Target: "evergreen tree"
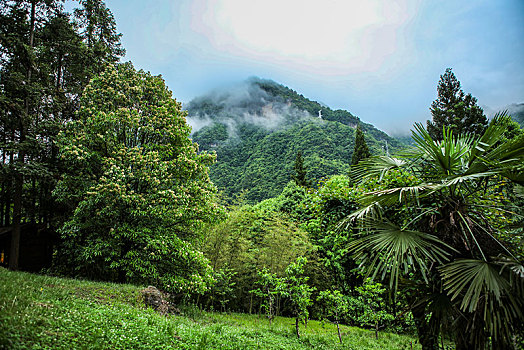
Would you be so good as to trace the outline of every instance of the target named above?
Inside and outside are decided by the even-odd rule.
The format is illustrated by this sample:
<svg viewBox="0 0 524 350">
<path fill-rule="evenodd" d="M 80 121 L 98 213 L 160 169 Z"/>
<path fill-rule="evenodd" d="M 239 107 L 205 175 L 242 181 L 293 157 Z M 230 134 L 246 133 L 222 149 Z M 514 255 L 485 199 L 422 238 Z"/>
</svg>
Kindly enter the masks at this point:
<svg viewBox="0 0 524 350">
<path fill-rule="evenodd" d="M 118 62 L 120 57 L 125 54 L 125 49 L 122 48 L 120 40 L 122 34 L 118 33 L 116 29 L 116 23 L 113 15 L 102 0 L 80 0 L 82 7 L 75 10 L 74 14 L 76 19 L 79 21 L 81 34 L 87 47 L 87 54 L 85 58 L 87 64 L 91 69 L 91 74 L 97 74 L 102 72 L 107 64 L 112 64 Z"/>
<path fill-rule="evenodd" d="M 352 157 L 352 161 L 351 164 L 354 165 L 358 164 L 359 161 L 363 159 L 367 158 L 371 156 L 371 153 L 366 143 L 364 136 L 364 134 L 361 129 L 360 124 L 358 124 L 356 129 L 355 136 L 355 142 L 354 149 Z"/>
<path fill-rule="evenodd" d="M 98 21 L 92 33 L 99 33 L 95 40 L 98 44 L 88 47 L 86 33 L 83 38 L 61 5 L 63 1 L 42 0 L 6 1 L 0 3 L 0 182 L 0 225 L 13 227 L 11 245 L 9 253 L 10 268 L 18 269 L 21 224 L 27 222 L 57 227 L 56 219 L 59 209 L 51 194 L 63 169 L 57 158 L 57 136 L 63 125 L 74 119 L 83 90 L 93 75 L 99 72 L 109 63 L 114 63 L 123 52 L 119 45 L 119 35 L 115 33 L 115 24 L 110 12 L 100 0 L 99 7 L 103 8 L 103 21 Z"/>
<path fill-rule="evenodd" d="M 432 116 L 432 121 L 427 121 L 427 129 L 433 140 L 442 140 L 443 136 L 443 126 L 449 127 L 454 134 L 470 134 L 479 135 L 484 132 L 488 124 L 487 119 L 482 110 L 477 104 L 477 99 L 470 94 L 465 94 L 461 88 L 461 85 L 454 74 L 451 68 L 447 68 L 444 74 L 440 76 L 440 80 L 437 88 L 438 98 L 432 104 L 430 109 Z"/>
<path fill-rule="evenodd" d="M 12 1 L 2 2 L 0 6 L 0 94 L 3 138 L 2 151 L 2 177 L 6 180 L 1 184 L 12 188 L 2 191 L 3 225 L 12 225 L 11 244 L 9 255 L 9 267 L 14 270 L 18 269 L 21 226 L 23 219 L 29 217 L 24 211 L 24 207 L 36 207 L 35 196 L 26 201 L 24 187 L 29 180 L 32 193 L 36 192 L 36 180 L 43 175 L 39 152 L 41 143 L 47 139 L 48 129 L 46 123 L 40 123 L 41 118 L 47 111 L 41 107 L 50 102 L 45 99 L 44 87 L 39 75 L 42 64 L 37 58 L 43 44 L 39 37 L 40 30 L 59 7 L 54 1 L 34 1 Z M 29 220 L 34 221 L 35 217 L 30 215 Z"/>
<path fill-rule="evenodd" d="M 301 151 L 298 151 L 296 156 L 294 168 L 295 172 L 293 178 L 295 182 L 298 186 L 307 187 L 309 186 L 309 182 L 307 179 L 307 172 L 305 167 L 303 163 L 303 156 Z"/>
</svg>

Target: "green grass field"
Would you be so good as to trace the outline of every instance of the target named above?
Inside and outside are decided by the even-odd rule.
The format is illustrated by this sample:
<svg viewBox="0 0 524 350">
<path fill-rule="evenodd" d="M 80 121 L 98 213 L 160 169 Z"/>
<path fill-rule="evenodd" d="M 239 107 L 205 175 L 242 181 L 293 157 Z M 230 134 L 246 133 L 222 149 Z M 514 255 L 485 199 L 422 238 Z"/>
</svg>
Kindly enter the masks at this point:
<svg viewBox="0 0 524 350">
<path fill-rule="evenodd" d="M 344 344 L 339 344 L 335 325 L 311 320 L 306 330 L 302 325 L 300 339 L 295 338 L 293 318 L 277 317 L 270 327 L 266 319 L 257 315 L 202 312 L 194 308 L 183 308 L 183 315 L 166 317 L 144 307 L 138 286 L 102 283 L 60 278 L 10 271 L 0 268 L 0 349 L 219 349 L 412 349 L 421 349 L 412 337 L 381 332 L 377 341 L 374 332 L 353 327 L 342 326 Z"/>
</svg>

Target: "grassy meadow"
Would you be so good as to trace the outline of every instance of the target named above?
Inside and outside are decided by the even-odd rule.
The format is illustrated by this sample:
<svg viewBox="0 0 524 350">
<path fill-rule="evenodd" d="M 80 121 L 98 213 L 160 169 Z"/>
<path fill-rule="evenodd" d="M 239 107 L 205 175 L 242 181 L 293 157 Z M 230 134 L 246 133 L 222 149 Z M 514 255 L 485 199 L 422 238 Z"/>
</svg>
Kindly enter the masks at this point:
<svg viewBox="0 0 524 350">
<path fill-rule="evenodd" d="M 7 349 L 412 349 L 420 348 L 413 337 L 381 332 L 377 341 L 373 331 L 350 327 L 342 326 L 343 344 L 339 344 L 335 324 L 311 320 L 306 328 L 301 327 L 301 338 L 297 340 L 294 330 L 294 318 L 277 317 L 270 326 L 265 318 L 257 315 L 205 312 L 193 307 L 182 307 L 182 315 L 163 316 L 144 306 L 139 286 L 103 283 L 61 278 L 18 272 L 12 272 L 0 267 L 0 349 Z"/>
</svg>

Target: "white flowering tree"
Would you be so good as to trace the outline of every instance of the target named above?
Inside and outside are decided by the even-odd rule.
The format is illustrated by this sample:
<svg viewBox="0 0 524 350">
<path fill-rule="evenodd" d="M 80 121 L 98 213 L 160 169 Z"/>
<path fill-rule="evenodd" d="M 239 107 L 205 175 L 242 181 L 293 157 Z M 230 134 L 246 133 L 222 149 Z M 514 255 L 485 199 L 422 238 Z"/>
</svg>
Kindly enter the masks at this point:
<svg viewBox="0 0 524 350">
<path fill-rule="evenodd" d="M 214 156 L 205 153 L 197 154 L 197 146 L 189 138 L 190 130 L 180 104 L 173 99 L 162 78 L 142 71 L 136 71 L 130 63 L 108 68 L 100 77 L 92 80 L 85 90 L 76 120 L 68 124 L 61 135 L 60 148 L 63 159 L 69 166 L 70 172 L 61 180 L 54 194 L 71 211 L 61 230 L 63 243 L 58 252 L 58 267 L 71 274 L 106 280 L 125 282 L 151 283 L 172 292 L 201 292 L 206 289 L 211 279 L 211 270 L 207 261 L 194 245 L 199 238 L 196 233 L 200 224 L 213 218 L 216 212 L 215 189 L 208 176 L 208 166 L 214 162 Z"/>
</svg>

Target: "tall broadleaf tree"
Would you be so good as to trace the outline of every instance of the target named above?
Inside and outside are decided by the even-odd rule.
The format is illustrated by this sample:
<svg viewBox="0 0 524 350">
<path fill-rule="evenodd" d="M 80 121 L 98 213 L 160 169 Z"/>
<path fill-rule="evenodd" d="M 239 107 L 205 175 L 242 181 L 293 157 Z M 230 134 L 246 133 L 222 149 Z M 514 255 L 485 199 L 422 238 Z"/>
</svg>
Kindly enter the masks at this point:
<svg viewBox="0 0 524 350">
<path fill-rule="evenodd" d="M 175 293 L 204 292 L 211 278 L 211 270 L 207 260 L 194 246 L 200 238 L 197 233 L 200 224 L 213 218 L 217 209 L 214 199 L 215 189 L 208 176 L 208 166 L 213 163 L 215 157 L 206 153 L 197 154 L 197 146 L 189 138 L 190 130 L 180 104 L 173 99 L 162 78 L 142 71 L 136 71 L 129 62 L 109 68 L 86 87 L 76 121 L 70 123 L 61 135 L 60 144 L 63 158 L 71 170 L 58 185 L 55 194 L 61 202 L 73 208 L 73 215 L 61 230 L 63 245 L 60 250 L 60 266 L 65 273 L 110 281 L 150 283 Z"/>
<path fill-rule="evenodd" d="M 455 134 L 467 135 L 465 134 L 481 135 L 487 127 L 488 121 L 481 108 L 477 104 L 477 99 L 469 93 L 465 94 L 461 87 L 460 81 L 456 77 L 451 68 L 447 68 L 445 72 L 440 78 L 437 88 L 438 98 L 432 104 L 430 109 L 432 116 L 432 120 L 427 122 L 427 129 L 433 140 L 443 140 L 443 127 L 445 126 L 451 130 Z"/>
</svg>

